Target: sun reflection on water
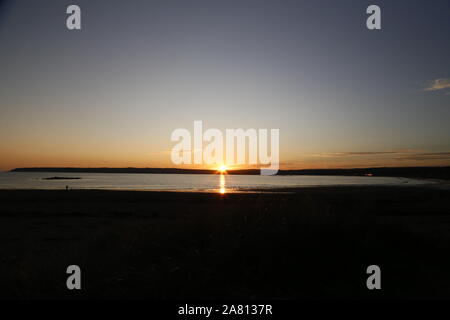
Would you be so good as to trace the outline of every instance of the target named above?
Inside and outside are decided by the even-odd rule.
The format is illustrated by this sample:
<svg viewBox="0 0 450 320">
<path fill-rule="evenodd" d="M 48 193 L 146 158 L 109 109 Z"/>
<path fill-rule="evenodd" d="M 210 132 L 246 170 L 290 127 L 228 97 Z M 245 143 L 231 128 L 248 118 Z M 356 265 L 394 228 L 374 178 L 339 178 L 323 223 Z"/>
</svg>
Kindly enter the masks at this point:
<svg viewBox="0 0 450 320">
<path fill-rule="evenodd" d="M 226 193 L 225 180 L 225 176 L 222 172 L 222 174 L 220 174 L 220 186 L 219 193 L 224 194 Z"/>
</svg>

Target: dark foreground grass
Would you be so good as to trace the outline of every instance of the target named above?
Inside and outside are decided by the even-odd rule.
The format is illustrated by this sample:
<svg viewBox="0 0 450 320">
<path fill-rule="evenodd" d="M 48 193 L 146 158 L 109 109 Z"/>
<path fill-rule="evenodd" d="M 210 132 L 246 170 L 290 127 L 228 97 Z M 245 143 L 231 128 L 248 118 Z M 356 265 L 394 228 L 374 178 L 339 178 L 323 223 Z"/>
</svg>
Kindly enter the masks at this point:
<svg viewBox="0 0 450 320">
<path fill-rule="evenodd" d="M 211 194 L 120 191 L 0 191 L 0 298 L 11 298 L 222 298 L 450 298 L 450 191 L 427 188 L 342 187 L 338 188 L 303 188 L 289 194 Z M 82 290 L 77 292 L 66 290 L 66 267 L 72 263 L 82 268 Z M 372 264 L 380 265 L 382 272 L 382 290 L 377 292 L 366 290 L 366 267 Z"/>
</svg>

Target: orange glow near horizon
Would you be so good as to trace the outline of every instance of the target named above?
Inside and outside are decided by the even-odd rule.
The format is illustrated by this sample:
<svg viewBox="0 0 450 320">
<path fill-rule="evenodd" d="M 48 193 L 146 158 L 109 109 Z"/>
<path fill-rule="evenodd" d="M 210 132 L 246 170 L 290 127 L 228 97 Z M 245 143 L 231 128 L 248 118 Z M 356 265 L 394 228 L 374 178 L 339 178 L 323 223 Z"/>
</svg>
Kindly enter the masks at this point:
<svg viewBox="0 0 450 320">
<path fill-rule="evenodd" d="M 90 149 L 85 152 L 79 147 L 68 150 L 61 148 L 33 148 L 21 145 L 15 147 L 3 146 L 0 141 L 0 171 L 6 171 L 21 167 L 69 167 L 92 168 L 100 167 L 121 168 L 133 167 L 138 168 L 172 168 L 201 170 L 206 169 L 218 174 L 227 174 L 232 170 L 259 169 L 259 165 L 229 165 L 225 164 L 205 165 L 173 165 L 168 158 L 167 154 L 158 152 L 150 153 L 142 153 L 131 150 L 117 154 L 112 150 L 101 150 L 100 156 Z M 343 169 L 377 167 L 400 167 L 423 166 L 450 166 L 449 158 L 435 158 L 426 154 L 422 157 L 423 151 L 412 151 L 410 152 L 399 152 L 398 154 L 350 155 L 331 154 L 326 156 L 317 156 L 317 154 L 305 154 L 297 158 L 288 158 L 280 164 L 280 170 L 323 169 Z"/>
</svg>

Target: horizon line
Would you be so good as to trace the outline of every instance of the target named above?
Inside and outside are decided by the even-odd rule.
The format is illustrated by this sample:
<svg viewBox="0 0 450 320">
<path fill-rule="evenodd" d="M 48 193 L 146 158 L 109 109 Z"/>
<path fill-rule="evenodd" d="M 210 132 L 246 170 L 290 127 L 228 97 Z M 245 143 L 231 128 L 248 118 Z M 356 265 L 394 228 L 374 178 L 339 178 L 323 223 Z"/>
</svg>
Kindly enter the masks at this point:
<svg viewBox="0 0 450 320">
<path fill-rule="evenodd" d="M 48 170 L 52 169 L 65 170 L 131 170 L 162 170 L 185 171 L 209 171 L 213 172 L 219 170 L 214 168 L 188 168 L 166 167 L 109 167 L 105 166 L 99 167 L 88 167 L 66 166 L 59 166 L 55 167 L 51 166 L 34 166 L 32 167 L 18 167 L 7 170 L 0 170 L 0 172 L 13 172 L 21 170 Z M 407 168 L 411 169 L 416 168 L 449 168 L 450 164 L 448 165 L 422 166 L 379 166 L 357 167 L 347 167 L 325 168 L 297 168 L 293 169 L 289 168 L 280 169 L 277 171 L 289 171 L 334 170 L 357 170 L 380 169 L 396 169 Z M 258 171 L 263 168 L 229 168 L 225 171 L 231 171 L 235 172 L 244 171 Z"/>
</svg>

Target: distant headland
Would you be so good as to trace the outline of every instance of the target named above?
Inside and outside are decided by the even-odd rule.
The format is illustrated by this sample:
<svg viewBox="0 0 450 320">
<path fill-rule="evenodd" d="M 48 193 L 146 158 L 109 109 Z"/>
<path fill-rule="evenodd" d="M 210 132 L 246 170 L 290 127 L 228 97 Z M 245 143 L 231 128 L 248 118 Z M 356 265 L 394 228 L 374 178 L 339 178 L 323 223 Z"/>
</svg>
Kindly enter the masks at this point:
<svg viewBox="0 0 450 320">
<path fill-rule="evenodd" d="M 450 180 L 450 166 L 442 167 L 385 167 L 363 168 L 341 169 L 310 169 L 288 170 L 279 170 L 277 175 L 327 175 L 350 176 L 381 176 L 437 179 Z M 124 168 L 109 168 L 105 167 L 95 168 L 63 167 L 31 167 L 29 168 L 15 168 L 10 172 L 42 172 L 65 173 L 131 173 L 140 174 L 144 173 L 149 174 L 215 174 L 217 170 L 197 169 L 161 168 L 136 168 L 132 167 Z M 242 170 L 228 170 L 226 174 L 239 175 L 260 175 L 260 169 L 244 169 Z"/>
</svg>

